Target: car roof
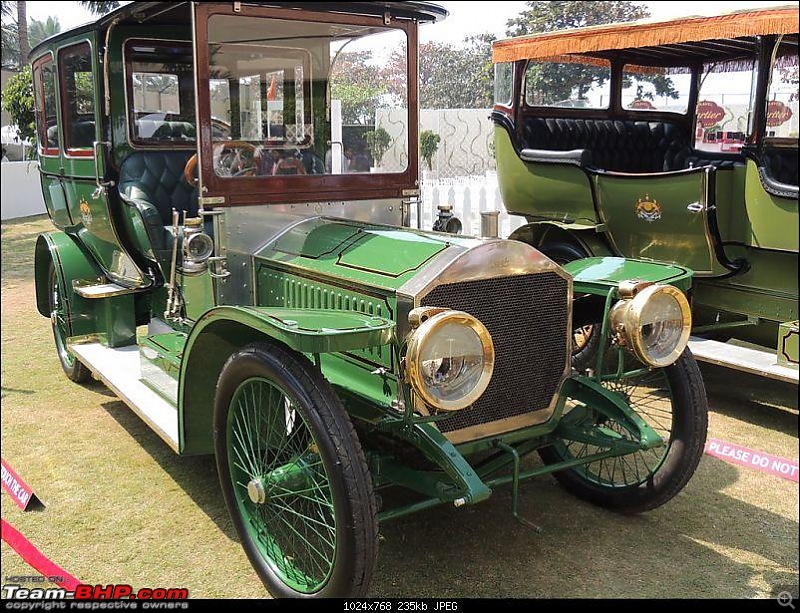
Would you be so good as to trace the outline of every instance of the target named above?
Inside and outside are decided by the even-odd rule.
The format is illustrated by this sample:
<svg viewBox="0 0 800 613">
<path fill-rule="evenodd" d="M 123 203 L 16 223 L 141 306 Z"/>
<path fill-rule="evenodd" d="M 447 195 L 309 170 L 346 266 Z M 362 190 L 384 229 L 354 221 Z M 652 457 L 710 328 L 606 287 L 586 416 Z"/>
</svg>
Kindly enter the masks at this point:
<svg viewBox="0 0 800 613">
<path fill-rule="evenodd" d="M 798 11 L 795 5 L 757 9 L 752 9 L 705 17 L 696 16 L 667 20 L 644 20 L 579 28 L 527 35 L 496 41 L 493 46 L 493 59 L 495 63 L 531 59 L 548 59 L 570 57 L 575 61 L 582 57 L 604 62 L 614 58 L 621 58 L 629 63 L 660 66 L 678 66 L 707 61 L 729 61 L 752 56 L 759 35 L 787 35 L 785 39 L 797 45 Z"/>
</svg>

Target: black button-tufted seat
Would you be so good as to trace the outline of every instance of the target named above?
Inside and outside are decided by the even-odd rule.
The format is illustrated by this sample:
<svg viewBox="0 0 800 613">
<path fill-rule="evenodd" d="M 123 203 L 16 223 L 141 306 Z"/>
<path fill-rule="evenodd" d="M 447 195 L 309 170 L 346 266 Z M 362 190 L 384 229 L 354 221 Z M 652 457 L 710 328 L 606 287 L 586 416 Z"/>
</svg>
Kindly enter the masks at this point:
<svg viewBox="0 0 800 613">
<path fill-rule="evenodd" d="M 781 183 L 796 186 L 798 185 L 798 149 L 771 149 L 765 150 L 762 156 L 764 169 L 768 176 Z"/>
<path fill-rule="evenodd" d="M 565 151 L 585 149 L 591 152 L 590 166 L 604 170 L 635 173 L 668 172 L 696 166 L 708 165 L 723 166 L 731 164 L 731 160 L 718 160 L 693 149 L 691 133 L 683 127 L 673 123 L 621 120 L 528 117 L 524 120 L 524 148 Z"/>
<path fill-rule="evenodd" d="M 186 212 L 188 217 L 196 216 L 198 209 L 196 189 L 185 181 L 182 173 L 193 151 L 143 151 L 132 154 L 125 159 L 120 170 L 120 192 L 128 198 L 147 202 L 155 207 L 164 226 L 172 225 L 172 211 Z"/>
<path fill-rule="evenodd" d="M 192 151 L 143 151 L 131 154 L 124 161 L 120 169 L 119 191 L 123 198 L 138 208 L 143 218 L 151 245 L 157 258 L 163 266 L 169 261 L 172 241 L 172 234 L 166 229 L 172 226 L 173 209 L 190 217 L 195 217 L 198 213 L 198 206 L 196 189 L 185 181 L 183 174 L 184 167 L 193 153 Z"/>
</svg>

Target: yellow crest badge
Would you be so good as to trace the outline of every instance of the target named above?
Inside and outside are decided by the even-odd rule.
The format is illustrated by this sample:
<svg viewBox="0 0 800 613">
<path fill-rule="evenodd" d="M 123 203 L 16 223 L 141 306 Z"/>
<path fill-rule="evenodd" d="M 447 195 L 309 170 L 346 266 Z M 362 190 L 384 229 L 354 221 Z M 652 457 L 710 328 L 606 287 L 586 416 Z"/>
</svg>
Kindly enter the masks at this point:
<svg viewBox="0 0 800 613">
<path fill-rule="evenodd" d="M 92 223 L 92 216 L 90 207 L 84 196 L 81 196 L 79 203 L 79 208 L 81 213 L 81 217 L 84 225 L 88 225 Z"/>
<path fill-rule="evenodd" d="M 646 194 L 644 198 L 638 198 L 635 209 L 637 217 L 648 222 L 654 222 L 660 220 L 662 215 L 662 206 L 653 198 L 651 198 L 649 194 Z"/>
</svg>

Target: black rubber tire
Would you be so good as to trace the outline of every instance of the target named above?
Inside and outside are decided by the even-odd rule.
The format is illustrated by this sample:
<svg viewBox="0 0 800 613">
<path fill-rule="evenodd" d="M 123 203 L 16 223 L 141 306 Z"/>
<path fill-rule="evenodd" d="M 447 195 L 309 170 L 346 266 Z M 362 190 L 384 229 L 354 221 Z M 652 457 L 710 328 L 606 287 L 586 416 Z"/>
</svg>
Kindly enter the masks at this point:
<svg viewBox="0 0 800 613">
<path fill-rule="evenodd" d="M 579 349 L 574 347 L 572 357 L 572 366 L 581 373 L 588 368 L 593 368 L 596 364 L 600 339 L 599 330 L 602 322 L 598 321 L 594 326 L 594 333 L 590 335 L 585 345 Z M 590 256 L 583 249 L 572 243 L 560 241 L 545 243 L 537 248 L 560 266 L 572 261 L 585 258 Z"/>
<path fill-rule="evenodd" d="M 708 406 L 704 384 L 695 359 L 687 348 L 677 361 L 665 369 L 672 393 L 673 412 L 672 431 L 666 456 L 656 471 L 643 483 L 636 486 L 611 488 L 585 479 L 581 473 L 573 469 L 567 469 L 553 474 L 564 489 L 581 499 L 618 512 L 629 514 L 647 511 L 659 507 L 677 495 L 686 485 L 695 471 L 703 454 L 706 440 L 708 421 Z M 538 451 L 545 464 L 552 464 L 562 460 L 555 447 L 548 447 Z"/>
<path fill-rule="evenodd" d="M 244 549 L 261 580 L 274 597 L 364 597 L 369 586 L 377 557 L 378 530 L 377 511 L 372 479 L 358 438 L 349 417 L 334 390 L 318 370 L 304 357 L 282 346 L 269 343 L 254 343 L 231 355 L 223 368 L 217 384 L 214 413 L 214 439 L 217 469 L 225 502 Z M 286 585 L 267 564 L 246 530 L 236 502 L 228 464 L 227 441 L 227 415 L 234 392 L 242 382 L 253 377 L 262 377 L 280 384 L 312 430 L 330 480 L 336 520 L 336 551 L 334 565 L 327 583 L 314 594 L 301 593 Z"/>
<path fill-rule="evenodd" d="M 52 322 L 53 334 L 57 353 L 62 369 L 70 381 L 81 384 L 91 380 L 92 376 L 91 371 L 73 355 L 69 352 L 66 346 L 66 340 L 59 331 L 56 323 Z M 57 286 L 58 282 L 54 265 L 51 260 L 48 276 L 48 304 L 51 315 L 55 309 L 55 295 L 57 289 L 59 294 L 62 298 L 64 289 Z"/>
</svg>

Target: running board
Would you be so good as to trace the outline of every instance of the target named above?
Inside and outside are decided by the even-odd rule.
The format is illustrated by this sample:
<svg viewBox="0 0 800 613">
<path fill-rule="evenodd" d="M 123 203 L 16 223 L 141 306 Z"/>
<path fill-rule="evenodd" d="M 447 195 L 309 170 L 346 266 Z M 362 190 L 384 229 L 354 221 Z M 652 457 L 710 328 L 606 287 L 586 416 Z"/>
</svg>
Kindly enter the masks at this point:
<svg viewBox="0 0 800 613">
<path fill-rule="evenodd" d="M 710 363 L 761 376 L 791 383 L 798 384 L 798 369 L 784 366 L 778 364 L 776 353 L 765 350 L 749 348 L 697 337 L 691 337 L 689 347 L 697 360 Z"/>
<path fill-rule="evenodd" d="M 177 408 L 141 382 L 141 370 L 138 344 L 119 348 L 109 348 L 98 343 L 69 345 L 70 351 L 113 391 L 176 452 L 179 452 L 178 419 Z"/>
</svg>

